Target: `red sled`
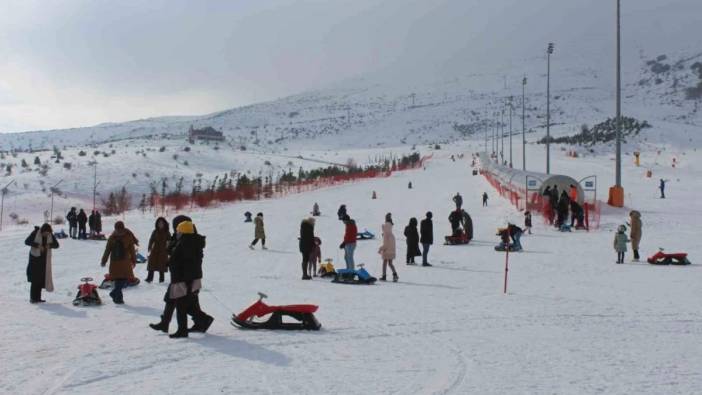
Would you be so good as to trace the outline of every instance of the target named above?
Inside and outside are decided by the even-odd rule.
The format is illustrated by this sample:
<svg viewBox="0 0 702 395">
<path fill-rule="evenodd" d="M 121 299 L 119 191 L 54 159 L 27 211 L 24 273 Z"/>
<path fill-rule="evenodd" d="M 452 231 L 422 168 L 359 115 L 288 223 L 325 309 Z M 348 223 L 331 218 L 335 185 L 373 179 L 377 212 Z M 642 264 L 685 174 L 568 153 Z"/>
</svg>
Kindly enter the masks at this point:
<svg viewBox="0 0 702 395">
<path fill-rule="evenodd" d="M 665 253 L 661 248 L 657 253 L 647 259 L 648 263 L 658 265 L 687 265 L 692 264 L 687 257 L 688 253 Z"/>
<path fill-rule="evenodd" d="M 268 329 L 299 330 L 319 330 L 321 325 L 316 318 L 313 313 L 318 310 L 318 306 L 314 305 L 307 305 L 303 304 L 299 305 L 271 306 L 264 303 L 262 300 L 268 296 L 259 292 L 259 299 L 253 304 L 242 312 L 237 315 L 233 315 L 231 325 L 244 329 Z M 287 317 L 291 318 L 296 322 L 284 322 L 282 317 Z M 256 320 L 270 316 L 265 322 Z"/>
<path fill-rule="evenodd" d="M 94 280 L 90 277 L 85 277 L 80 279 L 82 283 L 77 287 L 78 289 L 77 295 L 73 301 L 73 305 L 76 306 L 82 305 L 83 306 L 96 306 L 102 304 L 101 300 L 97 291 L 98 286 L 91 283 L 90 282 Z"/>
<path fill-rule="evenodd" d="M 463 232 L 459 235 L 453 236 L 445 236 L 445 245 L 462 245 L 467 244 L 470 242 L 470 238 L 468 236 L 465 232 Z"/>
</svg>

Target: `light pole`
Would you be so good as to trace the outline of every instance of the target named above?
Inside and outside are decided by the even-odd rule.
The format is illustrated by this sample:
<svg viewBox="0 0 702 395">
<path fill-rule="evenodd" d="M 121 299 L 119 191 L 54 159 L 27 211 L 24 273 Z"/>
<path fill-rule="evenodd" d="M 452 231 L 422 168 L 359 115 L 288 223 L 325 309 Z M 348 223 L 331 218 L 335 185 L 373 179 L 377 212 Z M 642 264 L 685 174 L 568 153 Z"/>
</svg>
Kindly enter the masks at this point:
<svg viewBox="0 0 702 395">
<path fill-rule="evenodd" d="M 510 96 L 509 101 L 509 167 L 511 168 L 513 167 L 513 163 L 512 156 L 513 152 L 512 147 L 513 147 L 512 140 L 512 106 L 513 98 L 514 97 Z"/>
<path fill-rule="evenodd" d="M 547 106 L 546 129 L 546 173 L 550 175 L 550 57 L 554 50 L 554 44 L 549 42 L 547 49 Z"/>
<path fill-rule="evenodd" d="M 93 201 L 92 210 L 95 211 L 96 207 L 96 203 L 97 187 L 99 183 L 97 180 L 97 161 L 93 161 L 88 164 L 91 165 L 94 167 L 94 173 L 93 194 Z"/>
<path fill-rule="evenodd" d="M 50 186 L 51 196 L 51 204 L 50 209 L 49 222 L 53 224 L 54 222 L 53 216 L 54 200 L 54 194 L 56 190 L 57 192 L 57 186 L 63 182 L 63 179 L 59 181 L 51 187 Z"/>
<path fill-rule="evenodd" d="M 615 186 L 610 188 L 609 204 L 616 207 L 623 207 L 624 203 L 624 191 L 621 182 L 621 27 L 620 23 L 621 19 L 621 0 L 616 0 L 616 117 L 615 121 L 616 137 L 616 153 L 615 176 Z"/>
<path fill-rule="evenodd" d="M 485 145 L 484 149 L 487 154 L 488 148 L 487 150 L 488 138 L 489 123 L 487 119 L 488 117 L 488 110 L 486 106 L 485 113 L 485 141 L 484 145 Z"/>
<path fill-rule="evenodd" d="M 4 199 L 9 190 L 8 188 L 14 183 L 15 183 L 15 180 L 12 180 L 2 188 L 1 192 L 0 207 L 0 232 L 2 229 L 3 220 L 4 212 Z"/>
<path fill-rule="evenodd" d="M 496 154 L 497 148 L 496 140 L 498 124 L 499 121 L 497 117 L 497 113 L 495 110 L 493 113 L 494 125 L 492 129 L 492 156 L 496 158 Z"/>
<path fill-rule="evenodd" d="M 522 141 L 523 171 L 526 171 L 526 154 L 525 150 L 526 145 L 525 132 L 525 88 L 527 83 L 527 79 L 525 76 L 522 81 L 523 90 L 522 95 Z"/>
<path fill-rule="evenodd" d="M 505 113 L 504 106 L 501 111 L 500 133 L 500 140 L 501 144 L 500 153 L 500 164 L 502 165 L 504 162 L 504 117 Z"/>
</svg>

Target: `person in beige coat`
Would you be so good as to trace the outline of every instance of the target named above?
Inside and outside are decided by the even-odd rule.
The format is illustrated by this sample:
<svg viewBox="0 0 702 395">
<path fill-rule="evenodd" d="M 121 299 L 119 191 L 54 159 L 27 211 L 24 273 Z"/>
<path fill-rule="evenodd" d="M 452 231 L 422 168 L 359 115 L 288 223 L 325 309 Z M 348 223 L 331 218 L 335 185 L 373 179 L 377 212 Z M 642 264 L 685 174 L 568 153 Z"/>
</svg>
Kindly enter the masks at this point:
<svg viewBox="0 0 702 395">
<path fill-rule="evenodd" d="M 114 304 L 124 304 L 122 290 L 130 279 L 134 277 L 133 269 L 136 264 L 136 252 L 135 247 L 137 241 L 132 232 L 126 228 L 122 221 L 117 221 L 114 226 L 114 231 L 108 239 L 104 253 L 102 257 L 101 264 L 104 268 L 109 258 L 109 276 L 114 282 L 114 289 L 108 294 L 112 297 Z"/>
<path fill-rule="evenodd" d="M 262 249 L 265 250 L 267 249 L 265 245 L 266 239 L 265 231 L 264 228 L 263 215 L 260 211 L 254 219 L 255 233 L 255 237 L 251 244 L 250 244 L 249 248 L 253 250 L 256 244 L 259 240 L 261 241 Z"/>
<path fill-rule="evenodd" d="M 379 253 L 383 259 L 381 281 L 386 281 L 386 275 L 387 267 L 390 266 L 393 274 L 393 281 L 397 282 L 399 278 L 396 271 L 393 261 L 396 257 L 396 244 L 395 237 L 393 233 L 393 223 L 391 213 L 387 213 L 385 218 L 385 222 L 382 226 L 382 233 L 383 243 L 379 249 Z"/>
<path fill-rule="evenodd" d="M 639 246 L 642 235 L 642 230 L 641 213 L 633 209 L 630 213 L 630 234 L 631 244 L 634 256 L 634 261 L 639 261 Z"/>
</svg>

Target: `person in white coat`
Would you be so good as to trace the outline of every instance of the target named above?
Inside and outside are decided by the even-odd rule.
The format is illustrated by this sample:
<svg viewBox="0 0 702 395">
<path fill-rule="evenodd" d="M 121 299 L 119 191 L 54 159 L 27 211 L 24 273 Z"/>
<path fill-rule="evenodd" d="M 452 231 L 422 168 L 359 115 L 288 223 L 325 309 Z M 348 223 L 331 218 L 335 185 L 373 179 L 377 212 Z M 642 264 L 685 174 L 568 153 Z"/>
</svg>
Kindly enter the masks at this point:
<svg viewBox="0 0 702 395">
<path fill-rule="evenodd" d="M 382 226 L 382 233 L 383 243 L 379 249 L 379 253 L 383 259 L 381 281 L 386 281 L 386 275 L 387 267 L 389 266 L 393 274 L 393 281 L 397 282 L 399 278 L 396 271 L 393 261 L 396 256 L 396 244 L 395 237 L 393 233 L 393 223 L 391 213 L 387 213 L 385 218 L 385 222 Z"/>
</svg>

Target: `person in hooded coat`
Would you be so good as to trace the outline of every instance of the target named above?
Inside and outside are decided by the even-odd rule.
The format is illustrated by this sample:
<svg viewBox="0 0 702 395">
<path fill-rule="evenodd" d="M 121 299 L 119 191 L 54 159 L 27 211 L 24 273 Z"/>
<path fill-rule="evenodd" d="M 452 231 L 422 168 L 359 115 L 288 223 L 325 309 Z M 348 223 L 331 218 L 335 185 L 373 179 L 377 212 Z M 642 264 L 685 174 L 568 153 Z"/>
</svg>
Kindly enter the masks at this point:
<svg viewBox="0 0 702 395">
<path fill-rule="evenodd" d="M 250 244 L 249 248 L 253 250 L 256 244 L 259 240 L 261 241 L 262 249 L 265 250 L 267 249 L 265 245 L 266 240 L 266 236 L 264 228 L 263 213 L 259 212 L 256 216 L 254 220 L 255 232 L 255 237 L 251 244 Z"/>
<path fill-rule="evenodd" d="M 393 281 L 397 281 L 399 277 L 398 277 L 393 261 L 396 257 L 396 241 L 393 232 L 393 223 L 391 213 L 387 213 L 385 217 L 385 223 L 381 226 L 383 242 L 378 251 L 382 259 L 382 275 L 380 278 L 381 281 L 386 281 L 386 274 L 388 265 L 391 269 L 393 274 Z"/>
<path fill-rule="evenodd" d="M 92 237 L 96 234 L 95 227 L 96 229 L 95 216 L 95 210 L 92 210 L 90 215 L 88 217 L 88 223 L 89 233 L 90 237 Z"/>
<path fill-rule="evenodd" d="M 623 264 L 624 262 L 625 254 L 627 250 L 626 244 L 629 240 L 626 235 L 626 225 L 620 225 L 614 239 L 613 246 L 617 254 L 617 264 Z"/>
<path fill-rule="evenodd" d="M 428 255 L 430 248 L 433 243 L 433 224 L 432 219 L 433 215 L 432 212 L 427 212 L 425 219 L 422 220 L 420 224 L 420 242 L 422 245 L 422 266 L 431 266 L 428 261 Z"/>
<path fill-rule="evenodd" d="M 308 272 L 308 267 L 311 263 L 311 255 L 315 247 L 315 240 L 314 231 L 315 219 L 312 217 L 302 220 L 300 227 L 299 250 L 302 256 L 302 280 L 310 280 L 311 278 Z"/>
<path fill-rule="evenodd" d="M 202 271 L 203 251 L 205 247 L 205 237 L 196 233 L 194 224 L 189 221 L 183 221 L 176 227 L 176 240 L 172 250 L 169 262 L 171 277 L 171 282 L 168 293 L 169 298 L 175 302 L 178 327 L 177 331 L 168 337 L 173 338 L 186 338 L 191 330 L 187 327 L 188 321 L 187 316 L 191 315 L 195 323 L 205 323 L 202 332 L 207 330 L 214 319 L 200 309 L 198 294 L 202 286 Z"/>
<path fill-rule="evenodd" d="M 101 234 L 102 232 L 102 223 L 101 214 L 96 209 L 95 214 L 95 230 L 97 234 Z"/>
<path fill-rule="evenodd" d="M 69 225 L 69 234 L 70 238 L 75 239 L 77 236 L 77 230 L 78 222 L 76 208 L 72 206 L 69 212 L 66 216 L 66 220 L 68 221 Z"/>
<path fill-rule="evenodd" d="M 338 215 L 339 220 L 343 221 L 345 216 L 347 215 L 347 210 L 346 205 L 342 204 L 339 208 L 337 212 L 337 217 Z"/>
<path fill-rule="evenodd" d="M 77 214 L 78 228 L 78 238 L 81 239 L 87 239 L 86 226 L 87 220 L 88 222 L 88 217 L 83 209 L 80 209 L 78 215 Z"/>
<path fill-rule="evenodd" d="M 136 241 L 131 231 L 127 229 L 122 221 L 117 221 L 114 226 L 114 231 L 109 237 L 102 257 L 101 264 L 104 268 L 109 258 L 110 263 L 109 268 L 109 276 L 114 282 L 114 288 L 109 294 L 115 304 L 124 304 L 122 289 L 127 285 L 128 280 L 134 277 L 133 269 L 136 265 L 136 252 L 135 247 Z"/>
<path fill-rule="evenodd" d="M 176 308 L 175 300 L 170 298 L 170 290 L 174 283 L 174 279 L 171 272 L 171 282 L 168 287 L 163 298 L 164 304 L 164 310 L 161 316 L 161 322 L 154 324 L 148 324 L 153 330 L 169 333 L 169 326 Z M 192 296 L 191 312 L 189 313 L 194 319 L 194 325 L 188 330 L 191 332 L 206 332 L 213 320 L 202 316 L 197 312 L 201 311 L 199 304 L 199 295 L 195 291 Z M 178 226 L 184 222 L 192 222 L 190 217 L 183 215 L 178 215 L 172 219 L 171 224 L 173 232 L 168 244 L 169 264 L 175 248 L 178 242 L 177 231 Z M 196 228 L 193 224 L 194 232 L 198 233 Z M 195 317 L 203 319 L 198 322 Z M 205 242 L 204 236 L 201 241 Z"/>
<path fill-rule="evenodd" d="M 568 215 L 570 200 L 566 192 L 562 191 L 560 197 L 558 201 L 557 212 L 558 217 L 557 218 L 557 226 L 561 227 L 560 226 L 564 224 Z"/>
<path fill-rule="evenodd" d="M 51 226 L 47 222 L 40 227 L 35 227 L 25 241 L 25 245 L 30 247 L 29 259 L 26 271 L 27 277 L 27 281 L 31 283 L 30 292 L 30 303 L 41 303 L 46 301 L 41 299 L 41 293 L 43 288 L 50 292 L 54 290 L 52 275 L 52 249 L 59 249 L 59 244 L 53 235 Z"/>
<path fill-rule="evenodd" d="M 630 234 L 631 244 L 634 256 L 634 261 L 638 261 L 640 259 L 639 252 L 639 248 L 642 235 L 642 231 L 641 212 L 634 210 L 630 212 Z"/>
<path fill-rule="evenodd" d="M 462 224 L 468 240 L 472 240 L 473 238 L 473 223 L 472 219 L 468 213 L 464 210 L 461 210 L 462 218 Z"/>
<path fill-rule="evenodd" d="M 418 222 L 416 218 L 412 217 L 407 225 L 404 230 L 404 235 L 406 238 L 407 249 L 406 256 L 406 262 L 409 266 L 415 264 L 415 257 L 421 255 L 421 252 L 419 248 L 419 233 L 417 228 Z"/>
<path fill-rule="evenodd" d="M 168 252 L 168 244 L 171 237 L 169 229 L 169 225 L 165 218 L 159 217 L 156 221 L 148 243 L 148 259 L 147 268 L 148 274 L 145 281 L 151 283 L 153 280 L 154 272 L 159 272 L 159 283 L 163 283 L 165 280 L 165 274 L 168 270 L 168 263 L 169 259 Z"/>
</svg>

